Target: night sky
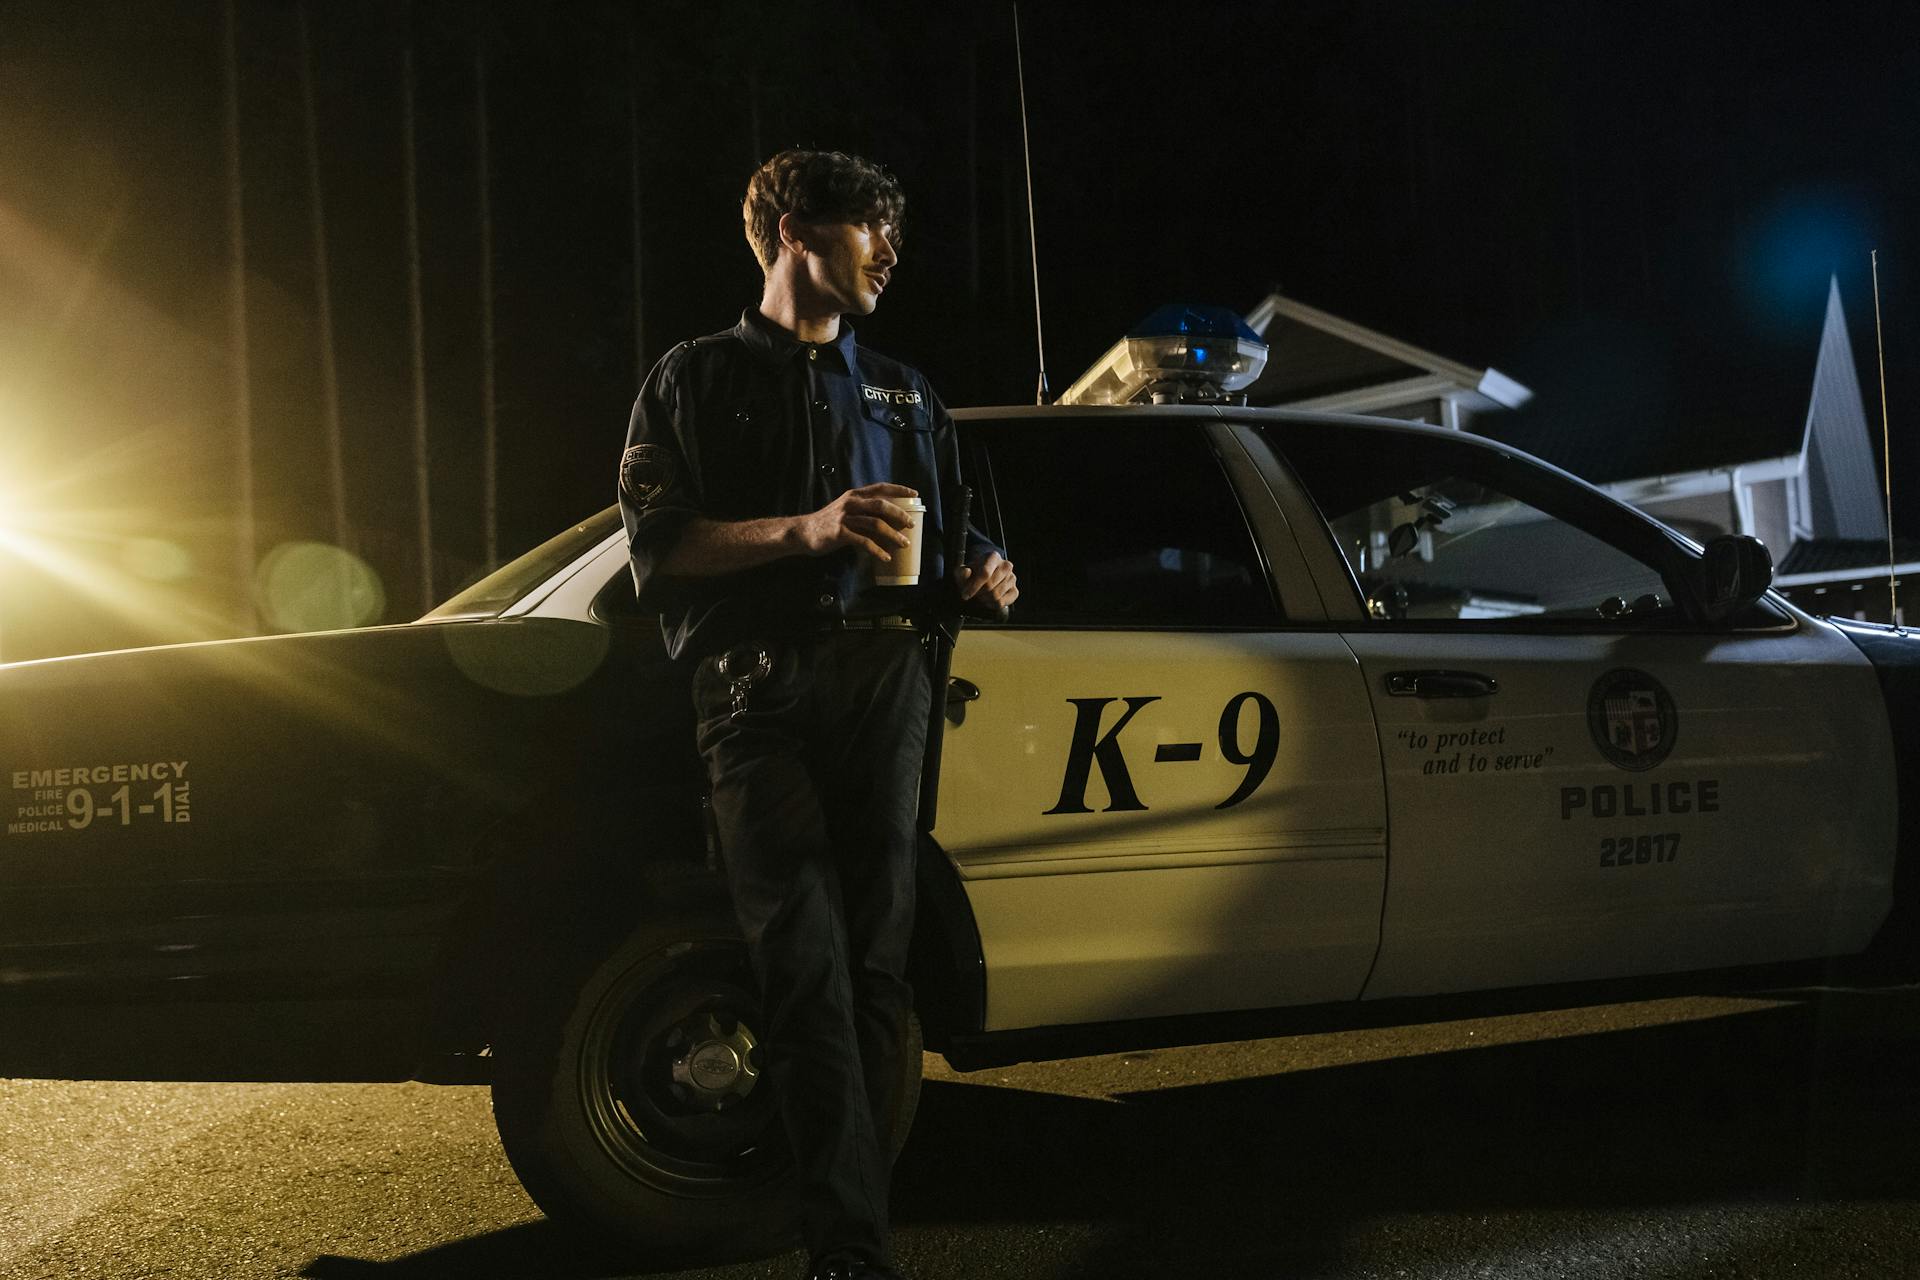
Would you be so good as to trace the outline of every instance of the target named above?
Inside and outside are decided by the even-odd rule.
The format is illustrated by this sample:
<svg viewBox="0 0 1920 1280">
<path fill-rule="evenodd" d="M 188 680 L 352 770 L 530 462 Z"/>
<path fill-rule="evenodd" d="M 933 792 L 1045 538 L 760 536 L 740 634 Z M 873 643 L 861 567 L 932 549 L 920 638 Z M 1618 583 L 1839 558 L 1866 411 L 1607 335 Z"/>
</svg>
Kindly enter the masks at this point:
<svg viewBox="0 0 1920 1280">
<path fill-rule="evenodd" d="M 1868 250 L 1880 248 L 1899 524 L 1920 533 L 1919 157 L 1920 17 L 1895 3 L 1027 3 L 1023 11 L 1049 376 L 1058 391 L 1146 311 L 1171 300 L 1250 307 L 1271 288 L 1458 360 L 1502 369 L 1554 406 L 1644 405 L 1666 431 L 1803 417 L 1829 275 L 1839 275 L 1871 419 L 1879 425 Z M 235 0 L 257 547 L 332 536 L 324 451 L 321 322 L 301 67 L 310 65 L 352 541 L 385 582 L 387 621 L 418 615 L 402 60 L 412 59 L 436 596 L 482 570 L 483 271 L 478 91 L 485 65 L 502 554 L 511 555 L 609 502 L 628 404 L 643 367 L 678 340 L 728 326 L 758 296 L 759 274 L 741 238 L 737 200 L 755 162 L 788 144 L 859 150 L 896 170 L 909 196 L 901 270 L 861 338 L 924 369 L 951 405 L 1029 401 L 1036 362 L 1011 11 L 1007 4 L 789 3 L 396 4 L 310 0 L 306 59 L 294 0 Z M 63 568 L 0 556 L 0 655 L 8 659 L 246 630 L 236 584 L 223 5 L 217 0 L 0 0 L 0 478 Z M 186 554 L 163 574 L 129 554 L 159 539 Z M 633 188 L 638 174 L 640 246 L 636 288 Z"/>
</svg>

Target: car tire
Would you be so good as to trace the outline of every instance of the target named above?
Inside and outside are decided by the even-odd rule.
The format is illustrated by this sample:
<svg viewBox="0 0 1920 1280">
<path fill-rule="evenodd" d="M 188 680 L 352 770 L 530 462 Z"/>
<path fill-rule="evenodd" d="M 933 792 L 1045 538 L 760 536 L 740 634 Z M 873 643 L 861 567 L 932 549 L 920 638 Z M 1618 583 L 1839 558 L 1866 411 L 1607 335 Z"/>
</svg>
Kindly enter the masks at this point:
<svg viewBox="0 0 1920 1280">
<path fill-rule="evenodd" d="M 609 952 L 565 967 L 509 1009 L 494 1049 L 493 1112 L 507 1158 L 533 1201 L 556 1223 L 645 1252 L 650 1261 L 695 1263 L 765 1256 L 797 1241 L 797 1210 L 790 1193 L 791 1161 L 771 1086 L 756 1075 L 761 1012 L 744 945 L 729 926 L 716 922 L 644 927 Z M 918 1021 L 909 1019 L 892 1153 L 903 1145 L 919 1100 L 922 1046 Z"/>
</svg>

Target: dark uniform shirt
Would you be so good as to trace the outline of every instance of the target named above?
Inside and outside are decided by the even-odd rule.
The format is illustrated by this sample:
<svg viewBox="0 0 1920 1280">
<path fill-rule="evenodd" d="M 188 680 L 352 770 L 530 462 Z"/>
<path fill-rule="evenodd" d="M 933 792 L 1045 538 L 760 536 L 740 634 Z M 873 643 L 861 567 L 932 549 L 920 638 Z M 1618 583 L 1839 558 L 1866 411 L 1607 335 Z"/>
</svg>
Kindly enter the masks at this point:
<svg viewBox="0 0 1920 1280">
<path fill-rule="evenodd" d="M 826 629 L 846 619 L 921 612 L 931 606 L 948 569 L 943 549 L 951 502 L 961 483 L 952 421 L 920 372 L 858 344 L 844 320 L 834 342 L 806 344 L 750 307 L 733 329 L 681 344 L 666 354 L 650 373 L 635 404 L 620 468 L 619 499 L 641 606 L 658 611 L 670 654 L 704 656 L 752 639 Z M 699 577 L 670 575 L 659 569 L 692 517 L 731 521 L 806 514 L 825 506 L 847 489 L 883 481 L 910 486 L 927 506 L 919 586 L 883 588 L 872 583 L 874 560 L 862 550 L 846 549 L 821 557 L 796 554 L 738 573 Z M 994 548 L 969 527 L 968 560 Z"/>
</svg>

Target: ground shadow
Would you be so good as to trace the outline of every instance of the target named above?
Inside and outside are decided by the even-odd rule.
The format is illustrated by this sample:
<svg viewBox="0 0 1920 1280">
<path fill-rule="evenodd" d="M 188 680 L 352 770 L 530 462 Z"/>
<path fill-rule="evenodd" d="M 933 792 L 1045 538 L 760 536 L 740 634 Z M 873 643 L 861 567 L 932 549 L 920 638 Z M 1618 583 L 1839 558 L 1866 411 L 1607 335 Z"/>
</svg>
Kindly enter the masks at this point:
<svg viewBox="0 0 1920 1280">
<path fill-rule="evenodd" d="M 1533 1208 L 1642 1208 L 1750 1198 L 1910 1200 L 1920 1194 L 1920 1041 L 1875 1037 L 1822 1038 L 1814 1010 L 1792 1007 L 1719 1019 L 1306 1071 L 1244 1081 L 1157 1090 L 1105 1104 L 961 1085 L 930 1085 L 898 1184 L 895 1219 L 901 1224 L 1088 1221 L 1105 1224 L 1096 1253 L 1073 1273 L 1112 1276 L 1178 1273 L 1204 1265 L 1223 1275 L 1287 1274 L 1333 1266 L 1343 1232 L 1356 1220 L 1385 1213 L 1456 1213 Z"/>
<path fill-rule="evenodd" d="M 800 1256 L 752 1261 L 721 1267 L 694 1267 L 687 1261 L 637 1259 L 631 1248 L 596 1242 L 544 1220 L 462 1239 L 393 1261 L 373 1261 L 334 1255 L 318 1256 L 299 1273 L 303 1280 L 355 1280 L 377 1277 L 381 1280 L 521 1280 L 620 1280 L 627 1277 L 701 1276 L 717 1280 L 750 1280 L 755 1277 L 796 1275 L 802 1267 Z"/>
<path fill-rule="evenodd" d="M 1106 1102 L 961 1083 L 928 1082 L 913 1140 L 897 1171 L 894 1211 L 903 1239 L 920 1242 L 913 1272 L 923 1280 L 1022 1276 L 1277 1275 L 1338 1270 L 1342 1236 L 1357 1222 L 1386 1213 L 1439 1214 L 1545 1209 L 1649 1210 L 1739 1200 L 1770 1202 L 1909 1201 L 1920 1197 L 1920 1038 L 1823 1034 L 1823 1016 L 1811 1007 L 1785 1007 L 1702 1021 L 1293 1072 L 1249 1080 L 1164 1088 Z M 553 1277 L 580 1280 L 665 1273 L 613 1252 L 578 1252 L 569 1237 L 538 1223 L 467 1240 L 386 1265 L 320 1258 L 304 1274 L 316 1280 L 375 1274 L 397 1277 Z M 1070 1258 L 1031 1272 L 1007 1252 L 1061 1223 L 1079 1231 Z M 684 1273 L 728 1280 L 797 1274 L 797 1260 L 785 1259 Z"/>
</svg>

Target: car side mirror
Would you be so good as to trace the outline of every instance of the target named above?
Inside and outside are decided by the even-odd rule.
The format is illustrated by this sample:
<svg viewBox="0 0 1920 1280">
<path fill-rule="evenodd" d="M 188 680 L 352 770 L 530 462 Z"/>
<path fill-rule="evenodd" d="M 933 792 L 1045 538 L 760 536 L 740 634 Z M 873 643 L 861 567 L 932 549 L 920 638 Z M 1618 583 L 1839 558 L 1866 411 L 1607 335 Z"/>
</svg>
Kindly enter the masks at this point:
<svg viewBox="0 0 1920 1280">
<path fill-rule="evenodd" d="M 1773 562 L 1767 547 L 1755 537 L 1741 535 L 1721 535 L 1708 541 L 1695 568 L 1695 594 L 1708 620 L 1718 622 L 1731 618 L 1757 602 L 1773 581 Z"/>
</svg>

